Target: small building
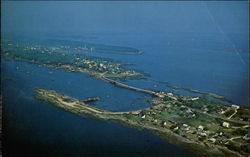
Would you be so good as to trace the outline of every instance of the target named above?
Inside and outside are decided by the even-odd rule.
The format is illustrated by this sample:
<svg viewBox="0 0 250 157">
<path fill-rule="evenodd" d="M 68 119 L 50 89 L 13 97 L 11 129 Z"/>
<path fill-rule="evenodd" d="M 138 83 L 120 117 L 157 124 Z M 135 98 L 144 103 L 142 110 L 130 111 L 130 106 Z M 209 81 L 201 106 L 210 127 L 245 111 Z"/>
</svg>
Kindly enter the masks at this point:
<svg viewBox="0 0 250 157">
<path fill-rule="evenodd" d="M 178 130 L 180 128 L 178 126 L 174 128 L 174 131 Z"/>
<path fill-rule="evenodd" d="M 204 127 L 201 125 L 199 125 L 198 128 L 198 130 L 202 131 L 203 129 L 204 131 Z"/>
<path fill-rule="evenodd" d="M 157 96 L 160 98 L 164 98 L 166 96 L 160 93 L 156 93 L 156 97 Z"/>
<path fill-rule="evenodd" d="M 183 127 L 188 127 L 188 125 L 187 124 L 183 124 Z"/>
<path fill-rule="evenodd" d="M 237 109 L 241 108 L 237 105 L 234 104 L 230 106 L 233 108 Z"/>
<path fill-rule="evenodd" d="M 144 119 L 145 119 L 146 115 L 142 115 L 141 118 Z"/>
<path fill-rule="evenodd" d="M 195 97 L 195 98 L 190 99 L 193 101 L 200 99 L 199 98 L 199 97 Z"/>
<path fill-rule="evenodd" d="M 213 135 L 212 138 L 218 137 L 220 135 L 217 133 Z"/>
<path fill-rule="evenodd" d="M 206 113 L 209 111 L 207 107 L 203 107 L 203 109 L 202 110 Z"/>
<path fill-rule="evenodd" d="M 224 114 L 225 112 L 226 111 L 222 110 L 218 112 L 221 114 Z"/>
<path fill-rule="evenodd" d="M 173 94 L 171 93 L 167 93 L 167 96 L 173 96 Z"/>
<path fill-rule="evenodd" d="M 215 143 L 216 141 L 216 139 L 214 138 L 210 138 L 208 141 L 212 143 Z"/>
<path fill-rule="evenodd" d="M 191 130 L 190 129 L 190 127 L 186 127 L 182 130 L 187 131 Z"/>
<path fill-rule="evenodd" d="M 163 121 L 163 126 L 166 126 L 167 124 L 167 122 L 165 121 Z"/>
<path fill-rule="evenodd" d="M 229 125 L 231 125 L 227 122 L 223 122 L 222 125 L 223 127 L 228 128 L 229 128 Z"/>
<path fill-rule="evenodd" d="M 205 137 L 207 136 L 207 134 L 202 132 L 201 134 L 200 132 L 200 136 Z"/>
</svg>

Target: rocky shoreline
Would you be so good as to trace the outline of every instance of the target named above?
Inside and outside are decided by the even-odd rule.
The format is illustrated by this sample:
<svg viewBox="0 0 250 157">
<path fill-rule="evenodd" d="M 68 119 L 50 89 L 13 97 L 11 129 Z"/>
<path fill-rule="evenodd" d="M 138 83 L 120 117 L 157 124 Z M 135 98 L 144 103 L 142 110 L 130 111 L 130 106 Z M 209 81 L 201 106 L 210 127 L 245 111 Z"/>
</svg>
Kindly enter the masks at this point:
<svg viewBox="0 0 250 157">
<path fill-rule="evenodd" d="M 127 117 L 128 116 L 135 115 L 139 113 L 145 111 L 143 110 L 134 111 L 128 112 L 114 112 L 98 109 L 86 104 L 83 102 L 58 93 L 54 91 L 50 90 L 40 89 L 36 89 L 36 92 L 34 96 L 37 100 L 45 102 L 53 105 L 56 107 L 75 114 L 104 121 L 111 121 L 127 126 L 138 129 L 148 130 L 159 136 L 167 141 L 171 143 L 180 145 L 192 152 L 199 155 L 207 157 L 218 156 L 224 157 L 229 156 L 243 157 L 244 155 L 238 153 L 230 150 L 226 147 L 221 146 L 208 143 L 200 142 L 184 137 L 173 132 L 172 130 L 158 126 L 151 125 L 138 120 L 134 120 Z M 61 101 L 65 100 L 66 102 Z"/>
</svg>

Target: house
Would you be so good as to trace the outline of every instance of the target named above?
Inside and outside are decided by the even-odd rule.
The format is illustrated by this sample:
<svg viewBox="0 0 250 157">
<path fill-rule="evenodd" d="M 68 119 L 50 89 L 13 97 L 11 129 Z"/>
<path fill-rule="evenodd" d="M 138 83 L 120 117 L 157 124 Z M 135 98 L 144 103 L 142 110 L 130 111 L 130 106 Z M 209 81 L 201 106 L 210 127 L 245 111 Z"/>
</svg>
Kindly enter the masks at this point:
<svg viewBox="0 0 250 157">
<path fill-rule="evenodd" d="M 227 122 L 223 122 L 222 125 L 223 127 L 228 128 L 229 128 L 229 123 Z"/>
<path fill-rule="evenodd" d="M 183 124 L 183 127 L 188 127 L 188 125 L 187 124 Z"/>
<path fill-rule="evenodd" d="M 167 93 L 167 96 L 173 96 L 173 94 L 171 93 Z"/>
<path fill-rule="evenodd" d="M 202 133 L 199 134 L 203 137 L 206 137 L 207 135 L 207 134 L 202 132 Z"/>
<path fill-rule="evenodd" d="M 210 138 L 208 141 L 212 143 L 215 143 L 216 141 L 216 139 L 214 138 Z"/>
<path fill-rule="evenodd" d="M 241 108 L 237 105 L 233 105 L 235 104 L 231 105 L 232 108 L 238 109 Z"/>
<path fill-rule="evenodd" d="M 180 128 L 178 126 L 174 128 L 174 131 L 178 130 Z"/>
<path fill-rule="evenodd" d="M 221 114 L 224 114 L 225 112 L 226 111 L 222 110 L 218 112 Z"/>
<path fill-rule="evenodd" d="M 166 126 L 167 124 L 167 122 L 165 121 L 163 121 L 163 126 Z"/>
<path fill-rule="evenodd" d="M 195 98 L 190 99 L 193 101 L 200 99 L 199 98 L 199 97 L 195 97 Z"/>
<path fill-rule="evenodd" d="M 201 125 L 199 125 L 198 128 L 198 130 L 202 131 L 203 129 L 204 131 L 204 127 Z"/>
<path fill-rule="evenodd" d="M 186 131 L 189 131 L 190 127 L 186 127 L 182 130 Z"/>
<path fill-rule="evenodd" d="M 160 93 L 158 93 L 154 94 L 160 98 L 164 98 L 166 96 L 164 94 Z"/>
</svg>

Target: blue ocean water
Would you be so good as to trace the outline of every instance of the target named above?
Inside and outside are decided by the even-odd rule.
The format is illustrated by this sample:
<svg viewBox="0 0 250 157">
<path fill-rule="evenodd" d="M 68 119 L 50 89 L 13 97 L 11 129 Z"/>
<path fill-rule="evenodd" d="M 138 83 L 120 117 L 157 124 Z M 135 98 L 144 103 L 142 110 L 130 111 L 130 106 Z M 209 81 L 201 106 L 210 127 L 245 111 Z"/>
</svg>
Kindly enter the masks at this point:
<svg viewBox="0 0 250 157">
<path fill-rule="evenodd" d="M 46 40 L 51 39 L 69 40 L 69 42 L 78 41 L 136 48 L 145 53 L 141 55 L 125 55 L 97 53 L 93 52 L 86 55 L 103 57 L 133 64 L 126 67 L 143 71 L 151 75 L 144 80 L 132 80 L 125 82 L 139 87 L 157 90 L 166 90 L 166 84 L 160 82 L 167 82 L 173 85 L 214 93 L 225 97 L 240 105 L 249 105 L 249 61 L 248 28 L 247 2 L 241 2 L 3 2 L 2 10 L 2 38 L 25 38 Z M 99 96 L 101 101 L 92 105 L 101 108 L 114 111 L 126 111 L 144 108 L 150 105 L 143 100 L 149 98 L 147 95 L 123 89 L 116 88 L 104 82 L 89 77 L 83 74 L 72 73 L 61 70 L 56 71 L 35 65 L 21 62 L 17 62 L 7 58 L 2 58 L 1 69 L 3 78 L 12 78 L 13 80 L 2 80 L 2 86 L 4 110 L 3 116 L 4 124 L 4 152 L 10 156 L 16 156 L 22 154 L 29 156 L 101 156 L 150 156 L 154 157 L 169 156 L 195 156 L 179 146 L 173 145 L 146 131 L 141 131 L 112 123 L 99 121 L 79 116 L 63 111 L 45 103 L 33 100 L 34 88 L 46 88 L 56 90 L 61 93 L 80 99 L 92 96 Z"/>
<path fill-rule="evenodd" d="M 175 156 L 179 156 L 186 154 L 189 156 L 194 156 L 177 146 L 167 143 L 158 137 L 146 131 L 141 131 L 109 122 L 104 122 L 82 117 L 63 111 L 45 103 L 38 102 L 32 98 L 35 88 L 43 88 L 52 89 L 79 99 L 83 99 L 87 97 L 97 95 L 101 97 L 101 102 L 93 105 L 102 108 L 115 111 L 125 111 L 147 107 L 150 105 L 135 98 L 145 97 L 144 95 L 131 91 L 117 89 L 99 80 L 95 80 L 85 75 L 72 73 L 64 71 L 55 71 L 51 74 L 49 69 L 26 63 L 12 61 L 7 59 L 3 61 L 3 72 L 5 77 L 13 78 L 12 82 L 4 79 L 3 84 L 4 124 L 4 154 L 11 156 L 16 156 L 22 154 L 28 156 L 36 155 L 37 156 L 115 156 L 164 156 L 170 153 Z M 18 71 L 15 67 L 19 67 Z"/>
</svg>

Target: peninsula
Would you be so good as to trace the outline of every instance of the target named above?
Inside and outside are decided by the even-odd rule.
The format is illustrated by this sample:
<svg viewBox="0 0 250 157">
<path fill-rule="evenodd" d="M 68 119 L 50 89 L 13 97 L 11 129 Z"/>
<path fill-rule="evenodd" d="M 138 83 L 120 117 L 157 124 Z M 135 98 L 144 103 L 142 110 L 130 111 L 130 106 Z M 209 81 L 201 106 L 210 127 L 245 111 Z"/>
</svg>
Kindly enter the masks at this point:
<svg viewBox="0 0 250 157">
<path fill-rule="evenodd" d="M 123 64 L 112 60 L 99 57 L 93 57 L 82 54 L 64 51 L 66 46 L 49 47 L 38 45 L 30 45 L 26 43 L 16 43 L 8 41 L 2 41 L 1 55 L 6 56 L 18 61 L 22 61 L 54 69 L 61 69 L 72 72 L 84 73 L 109 83 L 117 87 L 131 90 L 147 94 L 151 96 L 150 102 L 152 107 L 135 111 L 123 112 L 115 112 L 98 109 L 86 103 L 93 101 L 98 101 L 100 97 L 87 98 L 82 101 L 63 95 L 52 90 L 40 89 L 36 89 L 34 97 L 38 100 L 51 104 L 66 111 L 79 115 L 106 121 L 112 121 L 120 124 L 139 129 L 146 129 L 158 135 L 167 141 L 175 144 L 179 144 L 189 150 L 202 156 L 247 156 L 249 153 L 248 145 L 250 141 L 250 136 L 248 132 L 249 126 L 249 108 L 236 105 L 228 101 L 229 105 L 209 100 L 205 96 L 197 97 L 191 97 L 156 91 L 149 90 L 127 85 L 118 80 L 139 79 L 146 75 L 145 73 L 135 70 L 125 68 Z M 191 90 L 190 91 L 202 94 L 214 98 L 219 99 L 225 102 L 225 98 L 209 93 L 205 93 L 201 91 Z M 105 47 L 105 50 L 111 48 L 115 50 L 124 50 L 124 48 L 116 47 Z"/>
<path fill-rule="evenodd" d="M 15 60 L 27 62 L 54 69 L 61 69 L 66 70 L 72 72 L 86 73 L 92 76 L 101 75 L 106 77 L 119 79 L 134 78 L 139 78 L 146 74 L 136 70 L 130 69 L 125 69 L 124 65 L 120 62 L 117 62 L 109 59 L 105 59 L 100 57 L 89 56 L 85 54 L 81 54 L 70 52 L 65 52 L 64 47 L 68 46 L 59 46 L 49 47 L 41 45 L 35 45 L 23 42 L 19 43 L 8 41 L 3 40 L 1 43 L 1 55 L 5 56 L 9 56 Z M 119 49 L 113 46 L 108 49 Z"/>
<path fill-rule="evenodd" d="M 48 103 L 56 107 L 72 113 L 100 120 L 111 121 L 127 126 L 135 128 L 148 130 L 152 132 L 171 143 L 180 145 L 192 152 L 204 156 L 237 156 L 239 157 L 248 155 L 249 132 L 248 134 L 249 125 L 248 121 L 249 109 L 233 105 L 229 106 L 220 104 L 216 102 L 210 101 L 199 97 L 195 98 L 183 96 L 176 96 L 171 93 L 156 92 L 155 96 L 151 101 L 152 107 L 140 110 L 125 112 L 115 112 L 99 109 L 85 103 L 85 101 L 81 101 L 56 92 L 57 91 L 42 89 L 36 89 L 34 97 L 38 100 Z"/>
</svg>

